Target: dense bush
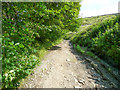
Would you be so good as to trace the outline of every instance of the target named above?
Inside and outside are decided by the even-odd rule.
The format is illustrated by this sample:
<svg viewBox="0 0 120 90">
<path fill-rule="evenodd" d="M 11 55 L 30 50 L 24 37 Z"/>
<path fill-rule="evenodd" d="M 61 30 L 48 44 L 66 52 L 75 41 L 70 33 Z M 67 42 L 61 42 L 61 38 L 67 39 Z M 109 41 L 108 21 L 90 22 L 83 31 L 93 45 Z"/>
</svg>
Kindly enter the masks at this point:
<svg viewBox="0 0 120 90">
<path fill-rule="evenodd" d="M 2 78 L 2 87 L 4 88 L 17 87 L 18 83 L 18 81 L 27 75 L 30 74 L 30 70 L 35 67 L 35 65 L 39 62 L 39 58 L 38 58 L 33 55 L 30 55 L 36 53 L 36 48 L 35 43 L 39 41 L 39 44 L 45 46 L 42 44 L 47 43 L 51 43 L 55 41 L 61 37 L 62 35 L 68 31 L 74 31 L 79 25 L 77 18 L 79 13 L 80 7 L 79 2 L 56 2 L 52 3 L 38 2 L 32 2 L 28 3 L 24 2 L 6 2 L 2 3 L 2 24 L 3 34 L 2 39 L 3 37 L 2 52 Z"/>
<path fill-rule="evenodd" d="M 119 23 L 120 19 L 120 15 L 117 15 L 116 17 L 109 19 L 105 20 L 102 22 L 97 23 L 92 25 L 84 31 L 79 32 L 79 34 L 75 36 L 73 40 L 72 39 L 73 43 L 79 44 L 77 45 L 88 47 L 88 49 L 95 53 L 97 55 L 101 58 L 105 60 L 115 66 L 118 66 L 120 63 L 120 40 L 119 35 L 120 37 L 120 31 L 119 26 L 118 28 L 120 21 Z"/>
</svg>

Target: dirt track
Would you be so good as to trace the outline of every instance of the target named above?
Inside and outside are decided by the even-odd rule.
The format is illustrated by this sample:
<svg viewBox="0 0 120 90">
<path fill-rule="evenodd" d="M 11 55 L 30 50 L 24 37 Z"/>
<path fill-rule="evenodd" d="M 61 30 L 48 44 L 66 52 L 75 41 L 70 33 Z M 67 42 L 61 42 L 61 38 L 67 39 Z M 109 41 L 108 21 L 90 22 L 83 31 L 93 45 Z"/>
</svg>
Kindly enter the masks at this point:
<svg viewBox="0 0 120 90">
<path fill-rule="evenodd" d="M 62 43 L 52 48 L 47 55 L 45 55 L 44 59 L 40 65 L 41 66 L 36 66 L 38 67 L 34 69 L 34 73 L 27 78 L 21 85 L 20 87 L 25 88 L 83 88 L 106 87 L 112 87 L 112 85 L 110 85 L 110 83 L 97 73 L 96 73 L 94 69 L 90 64 L 90 63 L 86 61 L 82 55 L 78 55 L 78 54 L 73 48 L 69 40 L 64 40 Z"/>
</svg>

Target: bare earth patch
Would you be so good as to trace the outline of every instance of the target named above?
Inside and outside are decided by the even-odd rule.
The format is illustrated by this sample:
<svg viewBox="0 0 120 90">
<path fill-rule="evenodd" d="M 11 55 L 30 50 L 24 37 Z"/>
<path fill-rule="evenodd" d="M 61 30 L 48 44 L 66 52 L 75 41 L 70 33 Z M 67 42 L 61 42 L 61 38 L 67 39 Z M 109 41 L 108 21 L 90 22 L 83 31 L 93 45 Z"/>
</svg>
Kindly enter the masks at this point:
<svg viewBox="0 0 120 90">
<path fill-rule="evenodd" d="M 84 56 L 78 54 L 73 48 L 69 40 L 64 40 L 62 43 L 52 48 L 51 49 L 47 55 L 46 54 L 43 61 L 42 59 L 42 64 L 41 64 L 34 69 L 34 73 L 29 76 L 22 82 L 20 87 L 23 88 L 93 88 L 97 87 L 97 88 L 101 87 L 105 87 L 110 88 L 115 86 L 111 84 L 111 83 L 102 76 L 96 72 L 94 68 L 91 65 L 91 64 L 84 59 Z"/>
</svg>

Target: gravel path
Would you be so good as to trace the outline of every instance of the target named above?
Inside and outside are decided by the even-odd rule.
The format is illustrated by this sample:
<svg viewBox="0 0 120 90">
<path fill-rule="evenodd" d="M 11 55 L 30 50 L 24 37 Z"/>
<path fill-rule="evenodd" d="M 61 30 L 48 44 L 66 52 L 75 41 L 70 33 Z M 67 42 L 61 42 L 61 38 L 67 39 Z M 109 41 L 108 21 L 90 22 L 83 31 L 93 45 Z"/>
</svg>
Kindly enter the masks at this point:
<svg viewBox="0 0 120 90">
<path fill-rule="evenodd" d="M 78 54 L 73 48 L 69 40 L 64 40 L 63 42 L 54 47 L 50 50 L 49 51 L 47 55 L 46 54 L 43 61 L 42 59 L 42 64 L 41 64 L 34 69 L 34 73 L 27 77 L 22 83 L 20 87 L 23 88 L 93 88 L 98 87 L 96 88 L 103 87 L 112 87 L 112 85 L 106 80 L 96 72 L 95 72 L 94 68 L 90 65 L 90 63 L 85 60 L 82 55 L 78 55 Z"/>
</svg>

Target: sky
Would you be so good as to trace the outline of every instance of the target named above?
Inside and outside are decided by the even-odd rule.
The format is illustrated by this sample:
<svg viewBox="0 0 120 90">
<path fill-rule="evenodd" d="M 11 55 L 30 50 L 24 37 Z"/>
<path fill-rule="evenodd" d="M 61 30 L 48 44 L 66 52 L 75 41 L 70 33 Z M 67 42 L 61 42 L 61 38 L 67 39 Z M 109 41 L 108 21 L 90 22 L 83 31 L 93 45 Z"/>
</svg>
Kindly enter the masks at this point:
<svg viewBox="0 0 120 90">
<path fill-rule="evenodd" d="M 82 0 L 81 5 L 79 17 L 89 17 L 94 16 L 107 14 L 118 13 L 118 3 L 120 0 Z"/>
</svg>

